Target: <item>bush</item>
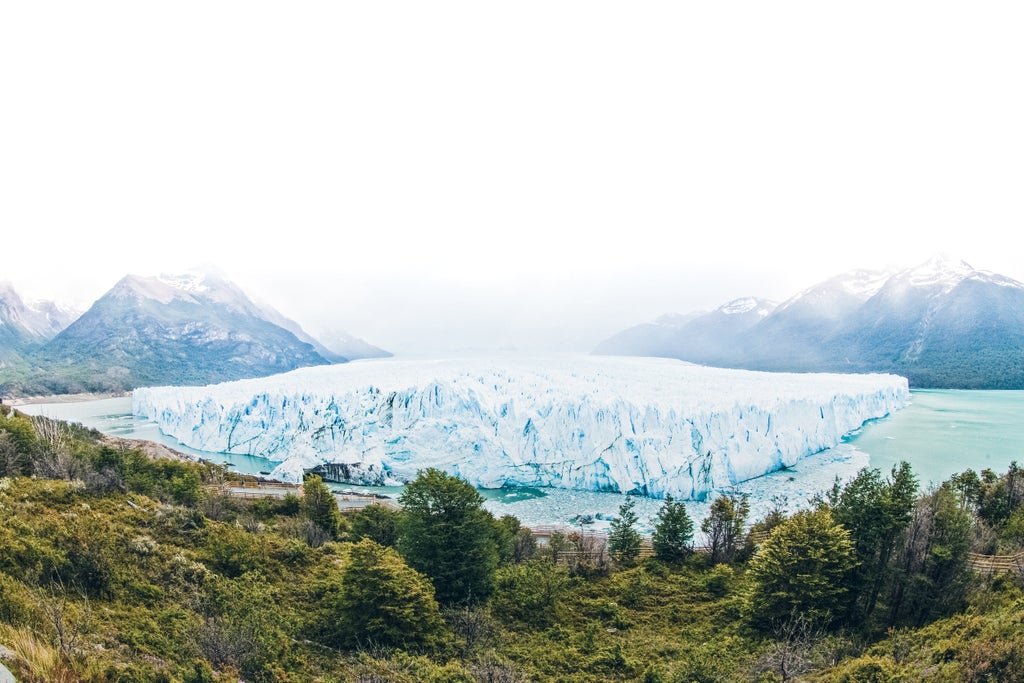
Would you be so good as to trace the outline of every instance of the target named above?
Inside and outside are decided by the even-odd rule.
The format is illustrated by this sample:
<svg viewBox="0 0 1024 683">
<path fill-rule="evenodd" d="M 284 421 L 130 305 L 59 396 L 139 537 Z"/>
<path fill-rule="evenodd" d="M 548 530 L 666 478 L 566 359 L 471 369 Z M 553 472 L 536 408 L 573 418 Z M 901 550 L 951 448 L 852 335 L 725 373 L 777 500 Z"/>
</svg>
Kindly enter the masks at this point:
<svg viewBox="0 0 1024 683">
<path fill-rule="evenodd" d="M 445 641 L 445 630 L 433 589 L 427 578 L 406 565 L 394 550 L 365 538 L 353 547 L 349 560 L 340 577 L 340 589 L 329 612 L 329 623 L 323 625 L 331 645 L 352 648 L 369 645 L 425 650 L 435 650 Z"/>
<path fill-rule="evenodd" d="M 559 603 L 569 584 L 568 572 L 564 567 L 544 561 L 531 561 L 521 564 L 512 564 L 499 568 L 496 574 L 495 587 L 490 604 L 492 613 L 502 621 L 513 620 L 525 625 L 540 628 L 547 628 L 557 622 Z"/>
</svg>

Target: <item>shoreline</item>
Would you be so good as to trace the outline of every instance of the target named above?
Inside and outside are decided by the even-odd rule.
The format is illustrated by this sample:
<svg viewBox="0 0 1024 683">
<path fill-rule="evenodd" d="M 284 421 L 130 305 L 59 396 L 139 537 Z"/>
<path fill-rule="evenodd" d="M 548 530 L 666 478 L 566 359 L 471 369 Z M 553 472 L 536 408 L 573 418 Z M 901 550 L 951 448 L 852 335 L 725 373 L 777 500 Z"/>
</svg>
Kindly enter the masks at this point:
<svg viewBox="0 0 1024 683">
<path fill-rule="evenodd" d="M 92 393 L 60 394 L 52 395 L 5 397 L 4 404 L 14 407 L 39 404 L 55 404 L 72 403 L 115 398 L 131 397 L 131 391 L 124 392 L 100 393 Z"/>
</svg>

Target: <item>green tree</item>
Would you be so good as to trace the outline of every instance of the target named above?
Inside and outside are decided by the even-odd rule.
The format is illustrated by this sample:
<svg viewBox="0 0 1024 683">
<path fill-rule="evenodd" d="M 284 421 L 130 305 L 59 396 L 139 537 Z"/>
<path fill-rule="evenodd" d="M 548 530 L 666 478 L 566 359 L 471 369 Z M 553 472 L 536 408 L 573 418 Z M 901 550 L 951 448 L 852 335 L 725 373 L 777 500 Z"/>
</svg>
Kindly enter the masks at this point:
<svg viewBox="0 0 1024 683">
<path fill-rule="evenodd" d="M 723 494 L 713 501 L 707 518 L 702 522 L 701 529 L 707 538 L 711 565 L 732 562 L 738 549 L 745 527 L 746 520 L 749 513 L 749 500 L 746 494 L 738 498 L 736 496 Z"/>
<path fill-rule="evenodd" d="M 350 537 L 353 542 L 357 542 L 365 538 L 369 538 L 381 545 L 389 547 L 395 547 L 397 543 L 397 528 L 401 513 L 398 511 L 379 504 L 371 504 L 357 511 L 351 518 Z"/>
<path fill-rule="evenodd" d="M 827 508 L 814 511 L 801 511 L 777 527 L 751 562 L 749 570 L 754 582 L 749 610 L 753 623 L 762 628 L 773 628 L 793 618 L 801 618 L 813 623 L 826 624 L 835 614 L 837 607 L 844 604 L 847 574 L 855 565 L 854 549 L 847 530 L 835 522 Z"/>
<path fill-rule="evenodd" d="M 634 563 L 640 552 L 642 540 L 640 535 L 635 528 L 638 518 L 634 510 L 635 506 L 635 499 L 627 495 L 625 501 L 620 505 L 617 517 L 611 522 L 608 540 L 608 551 L 615 563 L 619 565 L 628 566 Z"/>
<path fill-rule="evenodd" d="M 850 575 L 849 596 L 851 600 L 851 616 L 862 620 L 873 612 L 880 592 L 889 579 L 891 559 L 903 532 L 910 521 L 917 493 L 917 483 L 908 463 L 902 461 L 898 466 L 894 466 L 888 479 L 883 479 L 878 469 L 862 469 L 855 478 L 844 487 L 832 509 L 834 519 L 848 530 L 854 546 L 858 566 Z"/>
<path fill-rule="evenodd" d="M 675 501 L 671 495 L 666 495 L 664 504 L 658 512 L 652 537 L 652 542 L 655 554 L 658 559 L 669 562 L 683 562 L 692 552 L 693 523 L 688 514 L 685 505 L 680 501 Z"/>
<path fill-rule="evenodd" d="M 445 630 L 432 585 L 426 577 L 407 566 L 398 553 L 367 538 L 353 546 L 349 560 L 342 573 L 340 590 L 330 610 L 330 622 L 324 630 L 331 645 L 348 648 L 369 645 L 379 645 L 414 650 L 433 650 L 444 642 Z"/>
<path fill-rule="evenodd" d="M 15 476 L 31 474 L 33 457 L 38 449 L 38 439 L 34 428 L 30 420 L 13 412 L 7 415 L 0 414 L 0 476 Z"/>
<path fill-rule="evenodd" d="M 914 509 L 911 520 L 902 538 L 902 545 L 897 556 L 889 603 L 889 625 L 904 623 L 919 626 L 938 617 L 946 616 L 962 605 L 969 578 L 967 560 L 970 543 L 972 520 L 971 513 L 960 506 L 960 494 L 948 482 L 920 499 Z"/>
<path fill-rule="evenodd" d="M 492 515 L 482 508 L 483 498 L 468 482 L 432 468 L 420 472 L 399 498 L 404 508 L 399 528 L 398 549 L 411 567 L 427 575 L 434 584 L 438 601 L 444 605 L 463 602 L 473 603 L 486 599 L 493 587 L 494 574 L 498 561 L 494 527 L 496 523 Z"/>
<path fill-rule="evenodd" d="M 1011 462 L 1006 473 L 998 477 L 988 471 L 989 476 L 985 478 L 979 506 L 979 513 L 982 518 L 995 528 L 999 529 L 1024 502 L 1024 470 L 1015 462 Z"/>
<path fill-rule="evenodd" d="M 331 491 L 318 475 L 308 475 L 303 484 L 303 494 L 301 508 L 304 516 L 329 535 L 331 539 L 336 539 L 341 531 L 343 523 L 336 499 Z"/>
</svg>

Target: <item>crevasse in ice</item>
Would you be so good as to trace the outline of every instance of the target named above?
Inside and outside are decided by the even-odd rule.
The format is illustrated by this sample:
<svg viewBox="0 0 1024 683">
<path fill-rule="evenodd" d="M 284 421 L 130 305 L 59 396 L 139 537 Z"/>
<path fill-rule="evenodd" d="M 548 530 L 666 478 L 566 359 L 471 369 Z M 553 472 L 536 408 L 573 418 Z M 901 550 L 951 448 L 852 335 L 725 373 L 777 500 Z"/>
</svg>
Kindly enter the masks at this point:
<svg viewBox="0 0 1024 683">
<path fill-rule="evenodd" d="M 512 357 L 435 360 L 384 360 L 302 369 L 272 377 L 201 387 L 160 387 L 137 389 L 132 396 L 134 413 L 157 421 L 162 431 L 193 448 L 209 452 L 259 455 L 280 463 L 271 474 L 283 480 L 298 481 L 305 470 L 322 463 L 339 463 L 348 480 L 357 484 L 394 484 L 412 479 L 418 470 L 435 466 L 481 487 L 525 486 L 625 492 L 699 500 L 712 491 L 795 464 L 801 458 L 832 446 L 869 419 L 881 417 L 905 405 L 910 398 L 906 379 L 891 375 L 787 374 L 708 368 L 665 359 L 576 356 Z"/>
</svg>

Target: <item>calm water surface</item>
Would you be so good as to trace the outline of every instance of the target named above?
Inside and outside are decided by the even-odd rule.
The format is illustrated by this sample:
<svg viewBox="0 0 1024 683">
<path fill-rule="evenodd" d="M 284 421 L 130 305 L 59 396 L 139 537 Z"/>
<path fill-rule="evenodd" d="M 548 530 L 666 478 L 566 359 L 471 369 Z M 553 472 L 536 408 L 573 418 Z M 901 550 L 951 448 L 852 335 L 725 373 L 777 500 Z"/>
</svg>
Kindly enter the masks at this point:
<svg viewBox="0 0 1024 683">
<path fill-rule="evenodd" d="M 930 482 L 939 483 L 954 474 L 969 468 L 979 471 L 987 467 L 999 473 L 1005 470 L 1012 461 L 1024 462 L 1024 391 L 914 390 L 910 406 L 887 418 L 870 422 L 845 441 L 869 455 L 870 465 L 886 471 L 902 459 L 909 462 L 923 484 Z"/>
</svg>

